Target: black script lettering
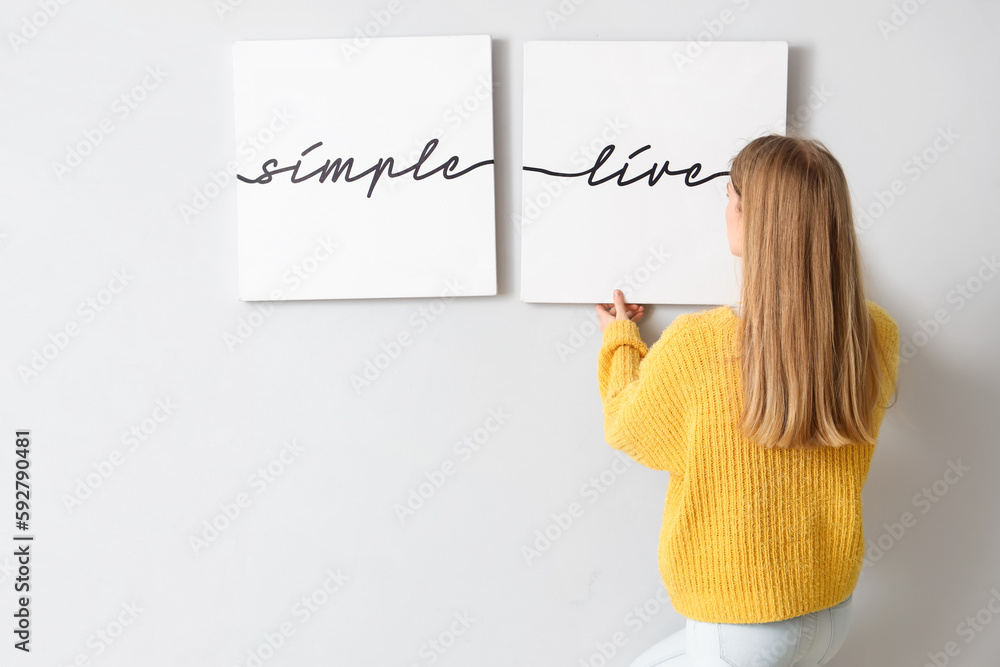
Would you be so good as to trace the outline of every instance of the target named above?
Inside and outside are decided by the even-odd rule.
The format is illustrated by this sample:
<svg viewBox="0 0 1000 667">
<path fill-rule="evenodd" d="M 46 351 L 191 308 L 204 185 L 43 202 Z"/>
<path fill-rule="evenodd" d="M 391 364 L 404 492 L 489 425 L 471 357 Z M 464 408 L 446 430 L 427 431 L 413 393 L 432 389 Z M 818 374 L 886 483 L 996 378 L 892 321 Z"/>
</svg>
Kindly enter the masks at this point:
<svg viewBox="0 0 1000 667">
<path fill-rule="evenodd" d="M 356 165 L 354 157 L 328 159 L 320 166 L 300 177 L 299 170 L 304 162 L 300 158 L 292 165 L 277 168 L 279 163 L 275 158 L 268 159 L 262 165 L 260 175 L 255 178 L 249 178 L 237 173 L 237 178 L 242 182 L 254 184 L 266 184 L 271 182 L 274 175 L 290 172 L 290 183 L 297 184 L 318 177 L 318 182 L 336 182 L 342 177 L 345 182 L 354 182 L 367 177 L 370 179 L 367 195 L 370 199 L 377 184 L 382 177 L 397 178 L 411 174 L 414 180 L 419 181 L 440 172 L 445 179 L 455 179 L 483 166 L 494 164 L 494 159 L 481 161 L 462 169 L 457 169 L 460 162 L 459 156 L 452 156 L 436 167 L 425 173 L 419 171 L 430 158 L 439 143 L 439 139 L 433 138 L 425 144 L 418 159 L 414 164 L 399 171 L 394 171 L 395 161 L 393 157 L 379 158 L 374 165 L 357 174 L 353 172 Z M 305 157 L 314 150 L 322 146 L 324 142 L 318 142 L 301 152 L 300 157 Z"/>
<path fill-rule="evenodd" d="M 650 187 L 654 186 L 664 175 L 673 176 L 684 174 L 684 182 L 686 186 L 693 187 L 707 182 L 717 177 L 730 175 L 729 171 L 718 172 L 696 181 L 692 180 L 698 176 L 702 169 L 702 163 L 696 162 L 686 169 L 674 170 L 669 169 L 669 160 L 665 160 L 659 170 L 656 162 L 647 170 L 631 178 L 624 178 L 630 164 L 627 160 L 624 165 L 614 172 L 601 177 L 597 176 L 598 172 L 611 157 L 617 147 L 613 144 L 609 144 L 599 153 L 592 167 L 584 171 L 568 173 L 553 171 L 539 167 L 523 166 L 524 171 L 536 172 L 559 177 L 574 178 L 586 176 L 588 185 L 596 186 L 615 179 L 618 186 L 627 186 L 645 179 Z M 628 160 L 632 160 L 638 155 L 650 149 L 651 145 L 646 145 L 629 154 Z"/>
</svg>

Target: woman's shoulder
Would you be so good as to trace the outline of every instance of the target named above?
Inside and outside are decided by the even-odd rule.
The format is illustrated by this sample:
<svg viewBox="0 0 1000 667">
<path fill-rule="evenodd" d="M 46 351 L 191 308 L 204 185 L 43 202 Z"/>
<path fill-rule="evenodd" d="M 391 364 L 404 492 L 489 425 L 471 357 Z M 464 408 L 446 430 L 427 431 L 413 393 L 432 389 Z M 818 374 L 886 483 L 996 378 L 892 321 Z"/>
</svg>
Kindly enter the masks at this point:
<svg viewBox="0 0 1000 667">
<path fill-rule="evenodd" d="M 870 299 L 865 299 L 874 324 L 878 337 L 887 342 L 898 341 L 899 326 L 893 317 L 882 307 Z"/>
<path fill-rule="evenodd" d="M 866 303 L 872 316 L 883 322 L 891 322 L 895 325 L 895 321 L 889 313 L 881 306 L 872 300 L 870 299 L 866 299 Z"/>
<path fill-rule="evenodd" d="M 737 316 L 728 305 L 721 306 L 683 313 L 676 317 L 663 333 L 663 338 L 682 338 L 691 343 L 706 343 L 725 330 L 726 326 L 737 320 Z"/>
<path fill-rule="evenodd" d="M 880 364 L 887 373 L 890 380 L 887 384 L 887 388 L 894 386 L 899 362 L 900 349 L 899 328 L 893 317 L 883 308 L 871 300 L 866 300 L 875 330 L 876 350 L 880 358 Z"/>
<path fill-rule="evenodd" d="M 737 315 L 732 307 L 728 305 L 722 305 L 716 307 L 703 309 L 682 314 L 675 319 L 674 323 L 685 328 L 696 329 L 703 328 L 717 329 L 720 323 L 738 320 Z"/>
<path fill-rule="evenodd" d="M 694 329 L 707 327 L 712 328 L 716 327 L 721 323 L 729 323 L 738 321 L 739 317 L 737 308 L 729 305 L 720 306 L 684 313 L 676 317 L 671 325 L 679 328 Z M 869 312 L 877 328 L 885 332 L 898 331 L 898 325 L 893 317 L 883 307 L 869 299 L 865 299 Z"/>
<path fill-rule="evenodd" d="M 683 331 L 698 334 L 703 341 L 712 335 L 730 331 L 732 326 L 739 322 L 739 314 L 735 307 L 724 305 L 680 314 L 667 329 L 677 332 Z M 899 326 L 887 310 L 872 300 L 866 298 L 866 303 L 875 328 L 876 337 L 883 346 L 889 350 L 898 347 L 899 335 Z"/>
</svg>

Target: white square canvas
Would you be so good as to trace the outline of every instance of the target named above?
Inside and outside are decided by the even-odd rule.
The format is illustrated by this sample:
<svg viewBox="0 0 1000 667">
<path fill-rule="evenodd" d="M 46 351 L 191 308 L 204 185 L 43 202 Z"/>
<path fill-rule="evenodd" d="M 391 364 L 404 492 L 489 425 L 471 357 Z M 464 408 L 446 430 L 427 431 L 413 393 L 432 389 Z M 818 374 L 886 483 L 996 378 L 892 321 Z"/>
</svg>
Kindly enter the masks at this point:
<svg viewBox="0 0 1000 667">
<path fill-rule="evenodd" d="M 361 48 L 354 39 L 321 39 L 236 42 L 233 47 L 236 139 L 240 158 L 237 172 L 239 296 L 243 301 L 276 300 L 494 295 L 496 286 L 491 41 L 489 36 L 373 38 Z"/>
<path fill-rule="evenodd" d="M 694 49 L 691 42 L 562 42 L 526 42 L 524 56 L 521 301 L 531 302 L 610 303 L 613 288 L 621 288 L 630 302 L 676 304 L 733 304 L 738 298 L 738 261 L 729 251 L 725 224 L 726 188 L 730 159 L 750 140 L 767 132 L 785 133 L 787 78 L 787 42 L 717 42 Z"/>
</svg>

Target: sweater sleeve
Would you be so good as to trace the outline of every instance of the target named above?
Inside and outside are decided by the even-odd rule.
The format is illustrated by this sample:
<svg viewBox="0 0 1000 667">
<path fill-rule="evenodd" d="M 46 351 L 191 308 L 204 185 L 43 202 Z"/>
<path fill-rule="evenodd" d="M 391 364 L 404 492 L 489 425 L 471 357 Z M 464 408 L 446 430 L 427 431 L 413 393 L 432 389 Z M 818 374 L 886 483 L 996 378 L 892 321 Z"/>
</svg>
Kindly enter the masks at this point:
<svg viewBox="0 0 1000 667">
<path fill-rule="evenodd" d="M 898 325 L 888 312 L 873 302 L 869 301 L 876 337 L 879 344 L 880 357 L 879 362 L 883 380 L 882 391 L 874 412 L 874 434 L 877 439 L 888 406 L 895 392 L 898 376 L 899 352 L 899 330 Z"/>
<path fill-rule="evenodd" d="M 609 324 L 604 331 L 598 362 L 598 380 L 603 409 L 605 438 L 609 445 L 624 452 L 637 462 L 649 468 L 682 473 L 686 449 L 684 434 L 689 405 L 691 373 L 690 356 L 685 354 L 685 330 L 689 315 L 681 315 L 667 328 L 654 346 L 649 350 L 641 339 L 637 324 L 629 320 L 617 320 Z"/>
</svg>

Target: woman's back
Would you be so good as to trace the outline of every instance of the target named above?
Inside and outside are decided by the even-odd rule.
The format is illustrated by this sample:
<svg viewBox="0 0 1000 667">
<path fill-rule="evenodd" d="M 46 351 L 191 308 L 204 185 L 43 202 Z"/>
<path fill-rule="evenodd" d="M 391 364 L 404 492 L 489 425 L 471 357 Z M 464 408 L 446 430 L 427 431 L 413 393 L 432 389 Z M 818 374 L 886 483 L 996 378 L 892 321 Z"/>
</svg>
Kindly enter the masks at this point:
<svg viewBox="0 0 1000 667">
<path fill-rule="evenodd" d="M 826 664 L 844 642 L 850 617 L 851 595 L 862 569 L 864 549 L 861 495 L 886 408 L 895 389 L 899 349 L 898 326 L 883 309 L 868 300 L 846 176 L 839 162 L 819 140 L 769 134 L 750 140 L 733 159 L 727 185 L 726 232 L 731 254 L 742 260 L 739 314 L 725 307 L 678 316 L 651 349 L 644 345 L 636 324 L 643 311 L 616 289 L 613 304 L 596 305 L 604 333 L 597 369 L 607 442 L 648 467 L 671 471 L 658 548 L 659 571 L 675 609 L 688 619 L 685 629 L 652 646 L 634 665 L 738 665 L 800 667 Z M 775 656 L 773 638 L 791 636 L 793 650 Z"/>
<path fill-rule="evenodd" d="M 609 443 L 648 467 L 671 471 L 660 538 L 659 561 L 661 575 L 676 610 L 690 619 L 716 623 L 759 623 L 779 620 L 830 607 L 848 598 L 859 577 L 864 550 L 860 496 L 874 448 L 874 444 L 765 448 L 745 438 L 738 425 L 743 408 L 743 389 L 737 347 L 739 318 L 727 307 L 678 316 L 653 347 L 646 351 L 634 322 L 619 320 L 606 328 L 599 361 L 599 382 L 605 405 L 605 434 Z M 898 326 L 884 310 L 868 300 L 884 383 L 875 415 L 876 435 L 895 384 L 898 354 Z M 640 381 L 631 382 L 637 369 Z M 623 345 L 628 352 L 615 355 Z"/>
</svg>

